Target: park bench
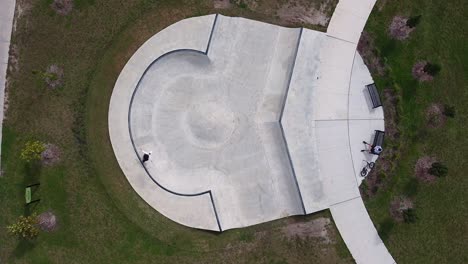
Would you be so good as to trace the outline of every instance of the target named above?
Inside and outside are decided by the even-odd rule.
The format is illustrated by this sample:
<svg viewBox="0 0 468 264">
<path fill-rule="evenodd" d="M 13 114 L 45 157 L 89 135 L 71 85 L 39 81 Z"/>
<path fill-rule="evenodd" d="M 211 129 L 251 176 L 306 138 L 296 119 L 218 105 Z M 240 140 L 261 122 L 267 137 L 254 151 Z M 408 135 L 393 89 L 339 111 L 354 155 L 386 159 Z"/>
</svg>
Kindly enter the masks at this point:
<svg viewBox="0 0 468 264">
<path fill-rule="evenodd" d="M 35 183 L 37 184 L 34 184 L 26 186 L 25 191 L 25 198 L 26 206 L 30 204 L 39 202 L 41 200 L 39 199 L 32 200 L 33 187 L 39 188 L 40 183 Z"/>
<path fill-rule="evenodd" d="M 375 131 L 374 140 L 372 146 L 383 146 L 384 137 L 385 133 L 384 131 L 376 130 Z M 372 154 L 379 155 L 380 155 L 380 153 L 376 153 L 372 152 Z"/>
<path fill-rule="evenodd" d="M 368 91 L 372 102 L 373 108 L 376 108 L 382 106 L 382 105 L 379 94 L 376 87 L 374 83 L 367 85 L 366 86 L 366 87 Z"/>
</svg>

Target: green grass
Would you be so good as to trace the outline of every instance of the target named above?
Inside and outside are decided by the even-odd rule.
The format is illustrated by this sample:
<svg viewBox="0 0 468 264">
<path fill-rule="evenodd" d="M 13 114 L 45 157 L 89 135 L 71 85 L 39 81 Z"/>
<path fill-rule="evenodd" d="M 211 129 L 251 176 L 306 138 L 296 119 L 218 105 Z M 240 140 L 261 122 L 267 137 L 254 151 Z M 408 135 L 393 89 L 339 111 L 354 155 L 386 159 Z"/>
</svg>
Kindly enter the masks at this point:
<svg viewBox="0 0 468 264">
<path fill-rule="evenodd" d="M 10 104 L 4 126 L 2 148 L 2 165 L 4 173 L 0 180 L 0 196 L 2 207 L 0 218 L 0 262 L 5 263 L 237 263 L 300 263 L 305 260 L 318 263 L 347 263 L 353 261 L 333 225 L 330 229 L 331 236 L 338 243 L 327 245 L 313 239 L 303 241 L 285 239 L 280 229 L 289 223 L 297 221 L 309 221 L 318 217 L 331 217 L 327 211 L 304 217 L 294 217 L 220 234 L 187 228 L 175 223 L 161 215 L 138 197 L 126 180 L 115 159 L 108 137 L 107 114 L 109 99 L 116 79 L 126 61 L 144 41 L 165 27 L 183 18 L 214 12 L 209 0 L 165 1 L 140 0 L 119 1 L 113 0 L 101 1 L 85 0 L 75 1 L 75 9 L 68 18 L 56 15 L 50 10 L 50 0 L 33 1 L 18 23 L 13 40 L 19 51 L 19 71 L 9 72 L 11 79 L 9 93 Z M 59 229 L 52 233 L 42 233 L 34 242 L 22 241 L 8 235 L 4 228 L 20 215 L 52 209 L 59 219 Z M 19 159 L 20 151 L 26 140 L 36 139 L 57 144 L 62 150 L 62 162 L 53 168 L 29 165 Z M 42 79 L 35 73 L 44 71 L 53 62 L 64 68 L 64 86 L 57 90 L 47 89 Z M 42 183 L 36 195 L 42 200 L 35 208 L 24 210 L 24 186 L 38 181 Z M 279 24 L 276 17 L 235 7 L 224 12 L 229 15 L 245 16 Z"/>
<path fill-rule="evenodd" d="M 468 241 L 468 210 L 466 200 L 466 191 L 468 187 L 468 179 L 466 175 L 466 160 L 468 156 L 468 128 L 467 124 L 468 108 L 467 78 L 468 74 L 468 36 L 466 32 L 468 25 L 466 18 L 468 15 L 467 2 L 462 0 L 440 1 L 408 1 L 396 0 L 387 2 L 381 12 L 375 9 L 368 22 L 366 29 L 375 39 L 377 47 L 390 70 L 389 76 L 376 78 L 379 88 L 390 87 L 393 82 L 396 89 L 400 91 L 401 99 L 401 120 L 399 125 L 403 136 L 400 142 L 402 149 L 398 159 L 397 168 L 392 174 L 387 187 L 380 191 L 377 196 L 369 200 L 366 205 L 388 248 L 398 263 L 468 263 L 468 252 L 466 248 Z M 425 155 L 432 155 L 447 164 L 449 171 L 448 175 L 431 184 L 419 183 L 414 179 L 414 165 L 417 159 Z M 389 216 L 389 203 L 393 197 L 401 194 L 413 197 L 419 221 L 413 224 L 395 224 Z M 389 39 L 387 35 L 387 28 L 394 15 L 412 16 L 422 14 L 420 23 L 409 39 L 401 42 Z M 441 128 L 431 129 L 425 124 L 425 109 L 432 103 L 447 103 L 456 107 L 457 115 Z M 426 60 L 441 65 L 441 71 L 431 83 L 418 83 L 412 78 L 411 71 L 412 65 L 419 60 Z"/>
</svg>

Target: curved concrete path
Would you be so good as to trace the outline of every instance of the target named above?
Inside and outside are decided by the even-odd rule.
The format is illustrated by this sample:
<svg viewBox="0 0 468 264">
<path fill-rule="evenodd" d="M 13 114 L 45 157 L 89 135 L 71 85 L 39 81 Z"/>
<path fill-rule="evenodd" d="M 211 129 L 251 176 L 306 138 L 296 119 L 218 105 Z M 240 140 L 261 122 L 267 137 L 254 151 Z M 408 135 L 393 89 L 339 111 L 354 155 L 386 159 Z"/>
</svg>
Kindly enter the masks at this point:
<svg viewBox="0 0 468 264">
<path fill-rule="evenodd" d="M 340 51 L 342 56 L 354 57 L 353 64 L 346 66 L 351 75 L 349 83 L 347 123 L 349 134 L 349 143 L 351 150 L 351 160 L 358 185 L 363 181 L 358 174 L 363 165 L 363 160 L 375 161 L 376 157 L 369 156 L 359 151 L 363 139 L 368 141 L 372 138 L 370 134 L 375 129 L 384 130 L 384 125 L 382 107 L 375 110 L 366 109 L 366 103 L 357 103 L 365 98 L 364 84 L 371 83 L 372 78 L 368 72 L 360 70 L 366 67 L 356 51 L 357 45 L 364 27 L 376 1 L 372 0 L 340 0 L 330 21 L 326 35 L 343 41 L 339 43 L 344 47 Z M 367 212 L 363 202 L 360 196 L 334 204 L 330 208 L 333 217 L 340 234 L 357 263 L 371 264 L 376 263 L 391 264 L 396 263 L 381 240 Z M 345 87 L 345 80 L 339 87 Z M 346 50 L 344 46 L 350 47 Z"/>
<path fill-rule="evenodd" d="M 1 0 L 0 5 L 0 163 L 1 161 L 1 152 L 2 132 L 4 113 L 4 100 L 6 81 L 6 77 L 8 66 L 9 53 L 11 34 L 12 36 L 12 30 L 16 0 Z M 1 169 L 1 163 L 0 166 Z"/>
</svg>

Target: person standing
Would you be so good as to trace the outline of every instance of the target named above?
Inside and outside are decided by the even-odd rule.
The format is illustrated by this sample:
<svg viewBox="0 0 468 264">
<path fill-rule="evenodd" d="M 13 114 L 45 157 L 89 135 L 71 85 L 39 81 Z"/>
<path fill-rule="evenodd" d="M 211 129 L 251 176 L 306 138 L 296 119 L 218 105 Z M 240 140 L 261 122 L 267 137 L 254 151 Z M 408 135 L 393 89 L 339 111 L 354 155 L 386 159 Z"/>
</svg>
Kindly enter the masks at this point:
<svg viewBox="0 0 468 264">
<path fill-rule="evenodd" d="M 144 163 L 149 160 L 152 153 L 152 151 L 147 152 L 143 150 L 142 149 L 143 155 L 142 163 Z"/>
</svg>

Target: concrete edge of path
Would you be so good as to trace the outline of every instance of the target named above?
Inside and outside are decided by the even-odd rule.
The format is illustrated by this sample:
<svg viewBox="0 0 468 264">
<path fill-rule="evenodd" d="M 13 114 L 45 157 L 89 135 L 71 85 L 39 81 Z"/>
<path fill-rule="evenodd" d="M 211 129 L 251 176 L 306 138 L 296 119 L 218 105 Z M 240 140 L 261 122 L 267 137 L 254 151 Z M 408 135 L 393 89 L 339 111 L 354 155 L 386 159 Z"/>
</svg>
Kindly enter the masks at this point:
<svg viewBox="0 0 468 264">
<path fill-rule="evenodd" d="M 0 4 L 0 169 L 1 167 L 1 147 L 3 127 L 4 112 L 5 92 L 7 76 L 8 64 L 9 53 L 11 37 L 13 28 L 13 24 L 16 1 L 14 0 L 3 0 Z"/>
</svg>

